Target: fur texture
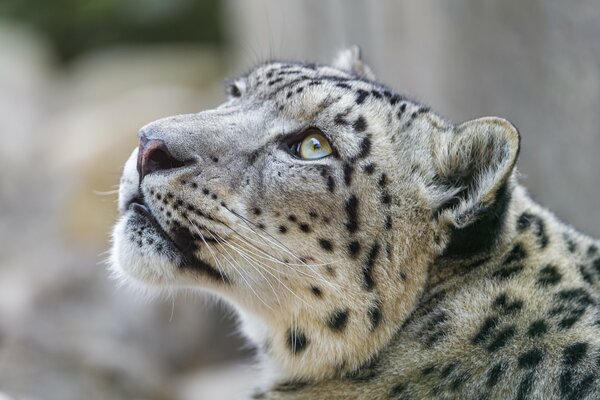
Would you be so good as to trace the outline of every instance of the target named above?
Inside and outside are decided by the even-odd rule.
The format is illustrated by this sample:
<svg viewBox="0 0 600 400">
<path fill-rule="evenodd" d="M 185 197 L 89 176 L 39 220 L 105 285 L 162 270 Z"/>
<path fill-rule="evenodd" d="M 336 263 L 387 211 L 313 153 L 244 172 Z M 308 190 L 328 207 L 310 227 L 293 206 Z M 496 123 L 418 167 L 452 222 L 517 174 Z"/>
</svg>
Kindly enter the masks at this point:
<svg viewBox="0 0 600 400">
<path fill-rule="evenodd" d="M 515 164 L 519 153 L 519 133 L 508 121 L 498 118 L 483 118 L 456 125 L 375 81 L 371 70 L 361 60 L 357 47 L 342 52 L 332 65 L 268 62 L 228 84 L 229 101 L 213 110 L 161 119 L 140 129 L 143 137 L 163 141 L 178 167 L 160 169 L 140 178 L 136 165 L 137 149 L 126 164 L 120 188 L 119 208 L 122 215 L 114 230 L 112 272 L 130 282 L 157 288 L 196 288 L 222 295 L 239 313 L 244 333 L 260 350 L 265 380 L 251 397 L 265 399 L 394 399 L 595 398 L 600 396 L 599 244 L 557 221 L 553 215 L 533 203 L 516 180 Z M 335 150 L 331 156 L 314 160 L 297 159 L 287 149 L 311 127 L 319 128 Z"/>
</svg>

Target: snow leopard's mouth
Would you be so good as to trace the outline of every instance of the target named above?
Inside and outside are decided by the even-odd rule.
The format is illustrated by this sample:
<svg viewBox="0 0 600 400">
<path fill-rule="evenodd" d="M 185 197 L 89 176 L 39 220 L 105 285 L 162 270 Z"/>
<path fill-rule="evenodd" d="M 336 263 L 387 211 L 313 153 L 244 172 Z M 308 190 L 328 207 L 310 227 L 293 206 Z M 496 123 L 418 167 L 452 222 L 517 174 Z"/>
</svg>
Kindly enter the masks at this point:
<svg viewBox="0 0 600 400">
<path fill-rule="evenodd" d="M 126 210 L 130 210 L 143 219 L 144 223 L 150 224 L 156 233 L 163 239 L 173 245 L 182 253 L 188 252 L 193 243 L 200 241 L 206 243 L 216 243 L 220 241 L 211 230 L 205 227 L 201 227 L 195 226 L 196 229 L 211 233 L 212 235 L 195 234 L 187 229 L 181 227 L 177 228 L 173 228 L 167 231 L 161 224 L 151 210 L 143 195 L 134 197 L 127 203 Z"/>
</svg>

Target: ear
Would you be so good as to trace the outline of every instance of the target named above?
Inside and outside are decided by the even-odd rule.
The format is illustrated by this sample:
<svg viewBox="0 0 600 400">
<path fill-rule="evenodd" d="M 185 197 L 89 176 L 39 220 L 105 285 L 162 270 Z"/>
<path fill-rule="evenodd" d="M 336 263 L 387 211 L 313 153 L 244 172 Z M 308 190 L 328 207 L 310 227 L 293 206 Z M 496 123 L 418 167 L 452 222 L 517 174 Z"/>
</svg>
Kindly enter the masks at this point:
<svg viewBox="0 0 600 400">
<path fill-rule="evenodd" d="M 360 47 L 354 45 L 349 48 L 339 51 L 332 64 L 333 67 L 370 80 L 375 80 L 375 77 L 371 69 L 362 60 Z"/>
<path fill-rule="evenodd" d="M 516 128 L 509 122 L 503 119 L 494 117 L 487 117 L 462 123 L 453 131 L 444 133 L 433 153 L 434 163 L 436 170 L 436 185 L 439 202 L 435 213 L 437 217 L 447 221 L 455 228 L 463 228 L 471 224 L 489 210 L 495 210 L 498 195 L 508 193 L 507 188 L 520 150 L 520 136 Z"/>
</svg>

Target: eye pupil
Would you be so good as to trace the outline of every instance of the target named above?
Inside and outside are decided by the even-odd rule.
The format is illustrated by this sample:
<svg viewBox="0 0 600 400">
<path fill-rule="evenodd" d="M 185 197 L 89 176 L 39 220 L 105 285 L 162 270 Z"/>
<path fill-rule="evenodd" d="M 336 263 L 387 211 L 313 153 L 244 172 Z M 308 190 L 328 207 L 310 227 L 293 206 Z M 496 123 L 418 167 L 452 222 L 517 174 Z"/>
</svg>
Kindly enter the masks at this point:
<svg viewBox="0 0 600 400">
<path fill-rule="evenodd" d="M 314 138 L 311 138 L 311 143 L 313 150 L 319 150 L 321 149 L 321 145 L 318 139 Z"/>
<path fill-rule="evenodd" d="M 316 128 L 311 128 L 305 132 L 305 135 L 303 139 L 292 144 L 290 148 L 291 153 L 298 158 L 305 159 L 310 159 L 314 160 L 326 157 L 332 154 L 333 151 L 329 142 L 325 136 Z"/>
</svg>

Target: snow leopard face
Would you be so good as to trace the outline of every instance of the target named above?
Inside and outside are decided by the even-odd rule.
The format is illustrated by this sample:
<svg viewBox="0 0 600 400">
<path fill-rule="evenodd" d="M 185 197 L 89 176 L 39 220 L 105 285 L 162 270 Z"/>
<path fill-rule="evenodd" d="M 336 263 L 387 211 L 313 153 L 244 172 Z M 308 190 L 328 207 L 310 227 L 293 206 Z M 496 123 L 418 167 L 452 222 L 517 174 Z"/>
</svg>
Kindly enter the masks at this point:
<svg viewBox="0 0 600 400">
<path fill-rule="evenodd" d="M 164 118 L 144 126 L 139 133 L 140 144 L 125 165 L 119 193 L 120 219 L 113 231 L 112 270 L 129 281 L 160 288 L 193 287 L 217 293 L 242 310 L 248 335 L 268 350 L 289 370 L 295 370 L 299 359 L 313 366 L 312 376 L 322 376 L 332 369 L 353 369 L 391 335 L 412 308 L 423 287 L 430 261 L 447 249 L 456 230 L 468 225 L 472 215 L 493 203 L 494 195 L 510 176 L 518 148 L 518 134 L 504 119 L 477 120 L 457 127 L 375 81 L 354 50 L 343 53 L 332 66 L 276 62 L 263 64 L 228 85 L 229 101 L 212 110 Z"/>
</svg>

